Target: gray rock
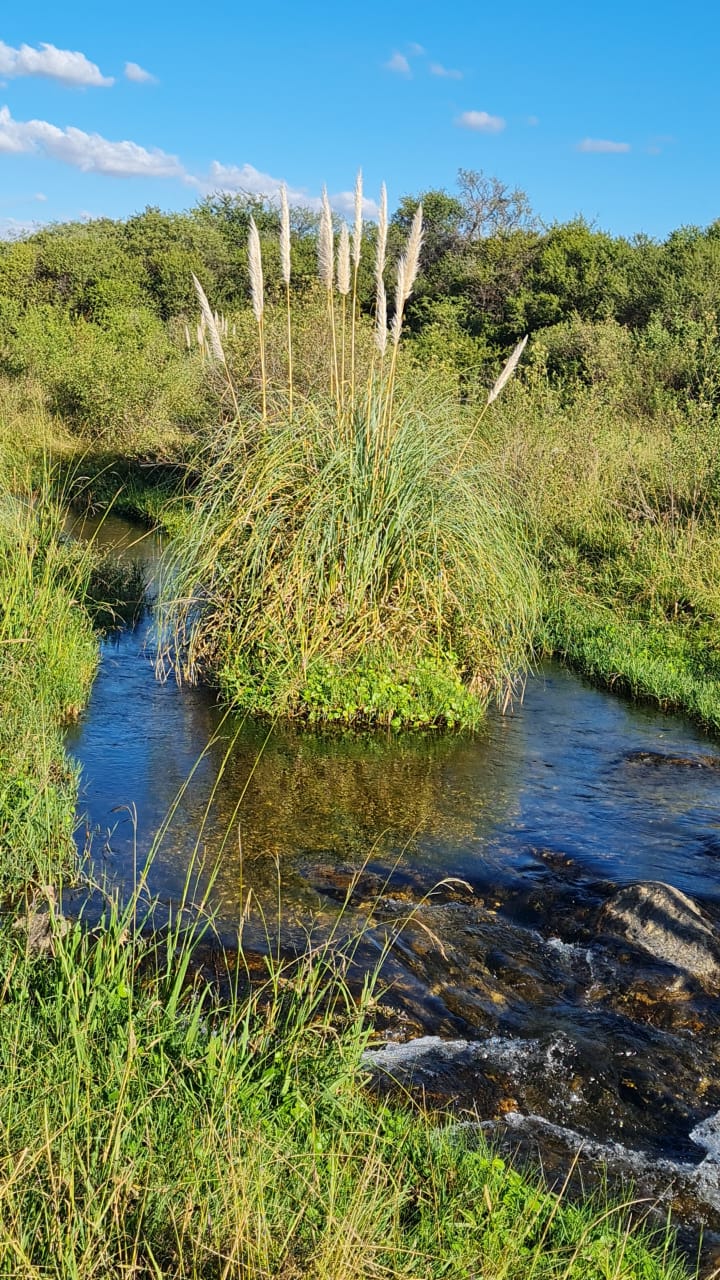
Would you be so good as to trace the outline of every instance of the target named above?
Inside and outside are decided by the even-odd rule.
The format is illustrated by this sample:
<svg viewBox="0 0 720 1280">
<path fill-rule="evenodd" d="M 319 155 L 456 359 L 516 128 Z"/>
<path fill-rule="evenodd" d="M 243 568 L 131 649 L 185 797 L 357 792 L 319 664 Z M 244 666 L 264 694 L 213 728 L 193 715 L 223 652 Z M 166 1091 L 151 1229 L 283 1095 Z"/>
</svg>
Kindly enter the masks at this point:
<svg viewBox="0 0 720 1280">
<path fill-rule="evenodd" d="M 713 924 L 693 900 L 674 887 L 660 882 L 643 882 L 620 889 L 605 903 L 598 917 L 598 926 L 603 931 L 620 937 L 661 961 L 713 985 L 720 983 L 720 942 Z"/>
</svg>

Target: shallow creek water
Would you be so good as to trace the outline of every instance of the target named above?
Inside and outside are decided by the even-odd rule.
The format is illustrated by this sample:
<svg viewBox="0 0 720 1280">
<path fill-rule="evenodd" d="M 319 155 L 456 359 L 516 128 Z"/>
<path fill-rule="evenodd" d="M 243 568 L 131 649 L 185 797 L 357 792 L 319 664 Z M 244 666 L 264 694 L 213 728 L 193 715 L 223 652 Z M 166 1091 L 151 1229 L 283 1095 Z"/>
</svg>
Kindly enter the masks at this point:
<svg viewBox="0 0 720 1280">
<path fill-rule="evenodd" d="M 243 932 L 244 945 L 261 951 L 276 928 L 280 890 L 283 944 L 289 949 L 331 928 L 351 889 L 342 928 L 363 928 L 357 964 L 373 965 L 389 933 L 398 934 L 383 970 L 382 1024 L 390 1041 L 415 1041 L 373 1060 L 380 1088 L 387 1068 L 431 1101 L 448 1104 L 509 1142 L 521 1139 L 553 1170 L 581 1151 L 580 1170 L 603 1162 L 676 1211 L 681 1222 L 720 1232 L 720 1001 L 715 993 L 618 939 L 605 935 L 597 920 L 603 904 L 619 885 L 659 879 L 691 895 L 717 924 L 720 919 L 720 770 L 711 766 L 720 749 L 689 722 L 622 701 L 548 662 L 528 682 L 524 698 L 505 717 L 493 712 L 477 735 L 371 735 L 316 734 L 225 716 L 208 691 L 156 680 L 150 617 L 137 626 L 108 635 L 88 710 L 68 735 L 68 748 L 82 765 L 79 844 L 90 848 L 95 874 L 129 892 L 161 825 L 172 811 L 148 872 L 148 888 L 168 910 L 182 899 L 191 863 L 193 895 L 206 898 L 224 945 L 234 945 L 250 888 L 253 906 Z M 160 541 L 126 521 L 112 517 L 77 528 L 156 572 Z"/>
</svg>

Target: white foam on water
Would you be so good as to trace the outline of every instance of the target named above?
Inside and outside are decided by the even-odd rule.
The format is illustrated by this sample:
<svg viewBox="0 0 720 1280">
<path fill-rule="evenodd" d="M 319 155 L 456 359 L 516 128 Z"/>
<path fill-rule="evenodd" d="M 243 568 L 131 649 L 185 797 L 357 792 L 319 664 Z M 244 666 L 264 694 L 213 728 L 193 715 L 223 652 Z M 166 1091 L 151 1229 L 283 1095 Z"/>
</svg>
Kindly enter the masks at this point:
<svg viewBox="0 0 720 1280">
<path fill-rule="evenodd" d="M 504 1068 L 515 1077 L 530 1066 L 540 1068 L 546 1073 L 566 1072 L 566 1059 L 573 1053 L 572 1042 L 563 1035 L 556 1035 L 547 1045 L 535 1038 L 524 1039 L 516 1037 L 490 1036 L 480 1041 L 470 1041 L 463 1039 L 447 1040 L 437 1036 L 428 1035 L 403 1042 L 390 1042 L 380 1048 L 367 1050 L 362 1058 L 366 1065 L 380 1067 L 386 1070 L 431 1064 L 433 1060 L 448 1063 L 490 1062 Z"/>
<path fill-rule="evenodd" d="M 366 1050 L 362 1060 L 367 1065 L 378 1066 L 388 1070 L 413 1064 L 431 1056 L 439 1057 L 445 1060 L 452 1061 L 465 1053 L 471 1046 L 471 1042 L 462 1039 L 446 1040 L 438 1036 L 429 1035 L 402 1042 L 390 1042 L 380 1048 Z"/>
<path fill-rule="evenodd" d="M 717 1156 L 707 1158 L 696 1165 L 686 1162 L 657 1157 L 617 1142 L 601 1142 L 585 1137 L 573 1129 L 553 1123 L 538 1115 L 510 1111 L 503 1116 L 503 1122 L 516 1131 L 540 1131 L 562 1142 L 570 1151 L 580 1153 L 620 1173 L 651 1182 L 658 1200 L 671 1201 L 679 1181 L 692 1192 L 697 1201 L 720 1213 L 720 1168 L 716 1162 Z M 691 1132 L 690 1137 L 709 1150 L 706 1138 L 710 1137 L 713 1144 L 720 1143 L 720 1113 L 704 1121 Z M 482 1128 L 489 1130 L 497 1129 L 497 1120 L 483 1123 Z"/>
<path fill-rule="evenodd" d="M 716 1164 L 720 1166 L 720 1111 L 702 1121 L 692 1129 L 689 1135 L 691 1140 L 707 1152 L 704 1164 Z"/>
</svg>

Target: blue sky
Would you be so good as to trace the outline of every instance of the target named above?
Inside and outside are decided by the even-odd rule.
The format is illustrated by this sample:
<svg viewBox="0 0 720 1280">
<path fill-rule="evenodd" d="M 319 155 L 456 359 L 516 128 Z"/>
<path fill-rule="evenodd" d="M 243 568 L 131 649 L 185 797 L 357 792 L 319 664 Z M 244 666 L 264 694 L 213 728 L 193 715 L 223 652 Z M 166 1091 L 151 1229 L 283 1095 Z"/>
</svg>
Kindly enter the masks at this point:
<svg viewBox="0 0 720 1280">
<path fill-rule="evenodd" d="M 149 204 L 184 209 L 212 189 L 274 191 L 283 179 L 296 200 L 316 201 L 324 181 L 339 211 L 361 164 L 369 198 L 386 179 L 392 206 L 402 194 L 440 186 L 452 189 L 458 167 L 480 168 L 526 190 L 536 211 L 546 222 L 581 214 L 610 232 L 661 237 L 680 224 L 706 224 L 720 215 L 720 172 L 718 157 L 720 10 L 711 0 L 664 3 L 528 3 L 497 5 L 366 0 L 362 5 L 263 3 L 170 4 L 164 0 L 125 0 L 124 5 L 37 0 L 22 13 L 17 5 L 0 20 L 0 230 L 38 221 L 131 213 Z"/>
</svg>

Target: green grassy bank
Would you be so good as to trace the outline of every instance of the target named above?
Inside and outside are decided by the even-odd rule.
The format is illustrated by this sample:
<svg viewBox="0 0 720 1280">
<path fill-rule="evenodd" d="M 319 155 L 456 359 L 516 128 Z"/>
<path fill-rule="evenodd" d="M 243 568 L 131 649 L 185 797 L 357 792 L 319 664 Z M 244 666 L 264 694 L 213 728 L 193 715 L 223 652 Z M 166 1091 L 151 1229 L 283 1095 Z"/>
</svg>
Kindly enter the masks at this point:
<svg viewBox="0 0 720 1280">
<path fill-rule="evenodd" d="M 368 1008 L 357 1007 L 346 989 L 341 962 L 321 955 L 284 971 L 276 964 L 249 995 L 241 960 L 232 994 L 220 1003 L 192 967 L 192 950 L 176 933 L 150 944 L 136 940 L 129 914 L 88 935 L 78 925 L 65 934 L 56 926 L 52 953 L 31 956 L 18 935 L 0 929 L 0 956 L 5 976 L 0 1036 L 0 1269 L 6 1276 L 88 1280 L 113 1276 L 209 1280 L 231 1277 L 342 1280 L 396 1277 L 525 1280 L 530 1276 L 567 1280 L 678 1280 L 687 1273 L 661 1238 L 653 1244 L 616 1209 L 599 1199 L 577 1203 L 548 1192 L 537 1177 L 527 1176 L 493 1153 L 475 1133 L 370 1098 L 364 1090 L 361 1054 L 369 1033 Z"/>
</svg>

